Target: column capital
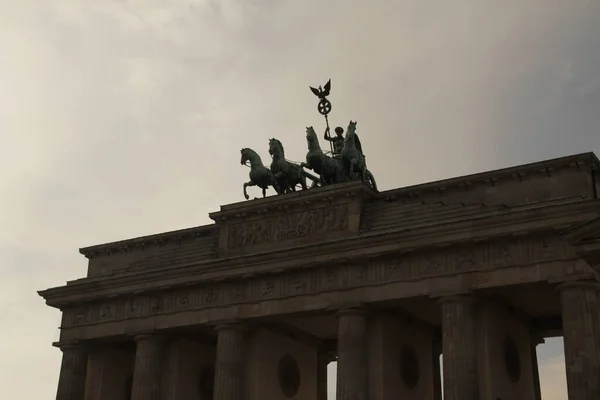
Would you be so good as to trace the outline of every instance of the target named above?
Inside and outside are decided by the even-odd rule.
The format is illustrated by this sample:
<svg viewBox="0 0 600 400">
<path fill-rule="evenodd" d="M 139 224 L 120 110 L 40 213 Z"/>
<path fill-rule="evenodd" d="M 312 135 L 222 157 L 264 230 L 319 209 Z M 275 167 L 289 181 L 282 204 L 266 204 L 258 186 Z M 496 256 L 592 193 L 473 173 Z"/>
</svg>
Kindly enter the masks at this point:
<svg viewBox="0 0 600 400">
<path fill-rule="evenodd" d="M 148 341 L 153 341 L 160 342 L 164 340 L 165 338 L 163 335 L 151 333 L 142 333 L 144 334 L 139 334 L 134 337 L 135 342 L 138 343 Z"/>
<path fill-rule="evenodd" d="M 62 352 L 74 350 L 87 352 L 89 348 L 90 347 L 82 342 L 68 342 L 66 343 L 56 343 L 55 346 L 59 348 Z"/>
<path fill-rule="evenodd" d="M 249 326 L 246 324 L 238 320 L 230 320 L 228 321 L 221 321 L 212 325 L 214 329 L 217 333 L 221 331 L 228 330 L 239 331 L 245 333 L 249 331 Z"/>
<path fill-rule="evenodd" d="M 471 305 L 475 303 L 475 298 L 470 294 L 462 294 L 458 295 L 450 295 L 442 297 L 437 298 L 437 303 L 441 305 L 448 303 L 465 303 L 469 305 Z"/>
<path fill-rule="evenodd" d="M 362 305 L 353 305 L 335 310 L 335 313 L 338 317 L 350 315 L 365 316 L 369 314 L 369 309 Z"/>
<path fill-rule="evenodd" d="M 557 284 L 556 288 L 560 291 L 579 288 L 580 289 L 591 289 L 600 290 L 600 284 L 597 280 L 589 279 L 583 280 L 576 280 L 564 282 Z"/>
</svg>

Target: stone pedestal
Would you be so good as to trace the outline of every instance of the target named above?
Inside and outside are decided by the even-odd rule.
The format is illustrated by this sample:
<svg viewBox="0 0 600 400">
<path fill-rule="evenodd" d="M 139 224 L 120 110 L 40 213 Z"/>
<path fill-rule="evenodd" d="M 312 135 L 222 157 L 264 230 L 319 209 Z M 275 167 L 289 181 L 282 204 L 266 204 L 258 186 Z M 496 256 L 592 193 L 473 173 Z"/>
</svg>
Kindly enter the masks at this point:
<svg viewBox="0 0 600 400">
<path fill-rule="evenodd" d="M 578 281 L 580 282 L 570 282 L 559 285 L 561 295 L 562 315 L 568 394 L 570 400 L 585 400 L 600 399 L 600 324 L 598 312 L 599 305 L 598 286 L 597 282 Z"/>
<path fill-rule="evenodd" d="M 368 389 L 367 346 L 367 316 L 365 310 L 356 308 L 358 309 L 346 309 L 338 312 L 338 355 L 337 370 L 337 392 L 336 396 L 337 400 L 367 400 L 369 391 Z"/>
<path fill-rule="evenodd" d="M 132 391 L 131 400 L 160 400 L 161 394 L 161 380 L 162 360 L 161 356 L 162 350 L 163 338 L 156 335 L 141 335 L 136 337 L 137 346 L 136 350 Z"/>
<path fill-rule="evenodd" d="M 476 340 L 474 333 L 474 303 L 472 298 L 468 296 L 451 296 L 440 299 L 442 315 L 442 328 L 444 400 L 478 400 L 480 395 L 477 363 Z"/>
<path fill-rule="evenodd" d="M 82 345 L 64 345 L 60 347 L 63 353 L 56 400 L 83 400 L 85 393 L 85 386 L 87 363 L 87 351 Z"/>
<path fill-rule="evenodd" d="M 215 328 L 218 335 L 216 363 L 214 392 L 215 394 L 215 400 L 244 400 L 245 383 L 244 381 L 245 337 L 246 327 L 238 322 L 219 325 Z"/>
</svg>

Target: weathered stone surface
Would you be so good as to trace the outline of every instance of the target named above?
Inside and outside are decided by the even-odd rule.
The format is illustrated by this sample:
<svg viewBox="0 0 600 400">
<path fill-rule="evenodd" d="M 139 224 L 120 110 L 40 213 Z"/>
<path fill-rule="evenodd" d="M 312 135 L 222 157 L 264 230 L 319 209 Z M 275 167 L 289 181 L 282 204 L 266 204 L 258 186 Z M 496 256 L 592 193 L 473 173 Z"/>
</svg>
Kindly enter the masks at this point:
<svg viewBox="0 0 600 400">
<path fill-rule="evenodd" d="M 367 400 L 369 395 L 368 379 L 367 338 L 367 315 L 365 309 L 355 308 L 340 310 L 338 313 L 338 344 L 337 377 L 336 396 L 337 400 Z"/>
<path fill-rule="evenodd" d="M 246 223 L 232 224 L 229 228 L 228 248 L 233 249 L 250 247 L 263 244 L 323 234 L 348 229 L 348 204 L 341 204 L 331 207 L 323 206 L 305 211 L 273 217 L 269 217 Z"/>
<path fill-rule="evenodd" d="M 155 335 L 138 335 L 136 339 L 137 346 L 135 360 L 132 393 L 131 400 L 160 400 L 161 396 L 162 364 L 163 337 Z"/>
<path fill-rule="evenodd" d="M 470 246 L 452 246 L 432 251 L 410 253 L 390 259 L 375 259 L 365 264 L 354 264 L 331 265 L 323 269 L 310 269 L 259 276 L 231 282 L 225 282 L 157 293 L 81 306 L 65 310 L 64 328 L 199 309 L 321 293 L 343 289 L 438 276 L 447 276 L 481 270 L 502 268 L 515 265 L 564 259 L 573 257 L 573 250 L 558 237 L 547 237 L 482 243 Z"/>
<path fill-rule="evenodd" d="M 477 360 L 474 311 L 474 300 L 468 296 L 451 296 L 440 299 L 442 318 L 442 331 L 444 384 L 443 388 L 445 400 L 479 400 L 480 394 Z"/>
<path fill-rule="evenodd" d="M 215 376 L 215 399 L 222 400 L 243 400 L 245 388 L 244 362 L 246 354 L 245 339 L 247 328 L 239 323 L 227 323 L 216 326 L 216 330 L 218 335 Z"/>
<path fill-rule="evenodd" d="M 569 282 L 559 285 L 561 296 L 565 357 L 569 400 L 591 400 L 600 398 L 600 342 L 599 287 L 598 282 L 594 281 Z"/>
<path fill-rule="evenodd" d="M 61 348 L 63 355 L 59 378 L 56 400 L 84 400 L 87 363 L 87 351 L 85 347 L 81 345 L 63 345 Z"/>
<path fill-rule="evenodd" d="M 91 347 L 88 357 L 87 374 L 85 389 L 85 400 L 131 400 L 133 375 L 135 356 L 135 350 L 130 347 L 125 349 L 119 349 L 113 344 L 104 344 Z"/>
<path fill-rule="evenodd" d="M 218 229 L 214 226 L 203 226 L 116 242 L 84 248 L 79 251 L 89 259 L 88 268 L 88 276 L 91 277 L 117 273 L 121 273 L 133 270 L 148 270 L 169 268 L 212 260 L 216 258 L 218 235 Z"/>
</svg>

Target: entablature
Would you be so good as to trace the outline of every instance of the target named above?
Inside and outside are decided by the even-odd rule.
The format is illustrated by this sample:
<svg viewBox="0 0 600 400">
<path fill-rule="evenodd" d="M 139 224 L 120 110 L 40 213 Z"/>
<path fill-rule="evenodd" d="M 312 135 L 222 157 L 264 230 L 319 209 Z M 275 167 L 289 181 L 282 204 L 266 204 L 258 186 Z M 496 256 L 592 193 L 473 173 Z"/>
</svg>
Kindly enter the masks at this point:
<svg viewBox="0 0 600 400">
<path fill-rule="evenodd" d="M 597 201 L 582 201 L 537 209 L 525 208 L 467 219 L 452 221 L 445 224 L 430 224 L 416 228 L 374 235 L 366 235 L 323 243 L 274 250 L 267 252 L 218 259 L 211 262 L 160 270 L 142 270 L 108 276 L 85 278 L 70 282 L 64 286 L 40 292 L 49 305 L 60 308 L 81 302 L 91 301 L 107 296 L 127 295 L 133 292 L 141 292 L 202 283 L 244 278 L 262 274 L 276 274 L 283 271 L 322 265 L 341 264 L 399 253 L 403 253 L 452 245 L 468 245 L 479 242 L 513 235 L 520 238 L 529 236 L 546 237 L 556 236 L 557 227 L 568 226 L 597 217 L 600 213 Z"/>
</svg>

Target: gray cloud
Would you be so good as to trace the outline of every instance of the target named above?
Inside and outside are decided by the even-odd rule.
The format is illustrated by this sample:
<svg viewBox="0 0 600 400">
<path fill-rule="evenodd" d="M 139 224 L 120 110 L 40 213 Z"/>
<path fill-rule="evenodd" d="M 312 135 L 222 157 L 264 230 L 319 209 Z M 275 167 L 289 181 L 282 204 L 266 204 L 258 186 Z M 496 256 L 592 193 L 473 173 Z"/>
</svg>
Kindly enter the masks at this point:
<svg viewBox="0 0 600 400">
<path fill-rule="evenodd" d="M 534 0 L 505 2 L 465 0 L 429 3 L 417 1 L 236 1 L 97 1 L 58 0 L 48 4 L 29 0 L 0 0 L 0 131 L 4 142 L 0 152 L 0 224 L 0 264 L 3 271 L 1 316 L 9 328 L 0 334 L 4 357 L 0 362 L 0 386 L 12 399 L 52 398 L 61 355 L 48 344 L 57 337 L 58 313 L 45 307 L 34 291 L 85 275 L 85 261 L 75 250 L 81 246 L 207 223 L 207 213 L 226 203 L 241 200 L 241 187 L 249 172 L 239 165 L 239 147 L 254 147 L 266 160 L 268 139 L 275 136 L 284 142 L 289 159 L 302 160 L 306 152 L 304 126 L 325 128 L 308 87 L 333 78 L 332 123 L 344 125 L 356 118 L 370 167 L 384 189 L 600 148 L 600 7 L 599 2 Z M 39 385 L 25 383 L 26 368 L 32 368 Z"/>
</svg>

